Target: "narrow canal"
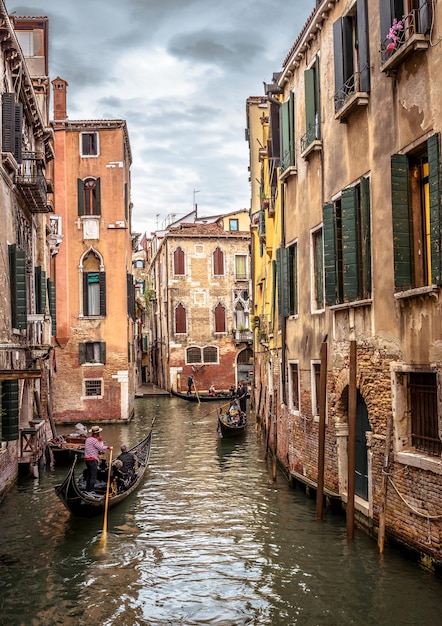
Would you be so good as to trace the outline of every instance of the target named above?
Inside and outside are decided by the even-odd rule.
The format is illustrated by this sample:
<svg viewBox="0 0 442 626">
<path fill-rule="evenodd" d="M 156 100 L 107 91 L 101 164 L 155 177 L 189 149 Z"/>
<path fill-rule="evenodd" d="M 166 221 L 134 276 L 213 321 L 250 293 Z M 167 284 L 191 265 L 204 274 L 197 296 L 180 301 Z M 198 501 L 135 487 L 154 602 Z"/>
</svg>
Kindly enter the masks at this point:
<svg viewBox="0 0 442 626">
<path fill-rule="evenodd" d="M 291 490 L 282 474 L 274 484 L 265 459 L 265 451 L 252 426 L 243 440 L 219 440 L 216 430 L 216 415 L 213 404 L 193 405 L 167 396 L 137 400 L 136 416 L 130 425 L 106 425 L 103 434 L 106 442 L 118 447 L 122 441 L 132 445 L 146 433 L 155 416 L 151 461 L 145 482 L 135 495 L 110 512 L 106 548 L 99 548 L 103 519 L 72 519 L 54 494 L 54 485 L 65 475 L 65 468 L 41 472 L 39 480 L 24 478 L 0 505 L 0 624 L 11 626 L 77 626 L 196 625 L 230 626 L 251 625 L 262 626 L 433 625 L 442 623 L 442 582 L 389 547 L 380 559 L 375 542 L 357 530 L 354 543 L 347 543 L 344 517 L 328 512 L 324 521 L 316 522 L 315 505 L 302 491 Z"/>
</svg>

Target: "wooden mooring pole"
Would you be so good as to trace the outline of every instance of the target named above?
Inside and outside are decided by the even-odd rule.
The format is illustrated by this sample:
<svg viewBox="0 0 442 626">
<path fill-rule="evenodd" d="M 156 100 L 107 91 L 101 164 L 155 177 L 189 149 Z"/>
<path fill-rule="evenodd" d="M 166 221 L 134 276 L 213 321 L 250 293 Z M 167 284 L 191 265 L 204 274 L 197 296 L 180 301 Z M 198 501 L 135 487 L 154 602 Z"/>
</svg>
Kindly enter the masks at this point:
<svg viewBox="0 0 442 626">
<path fill-rule="evenodd" d="M 356 415 L 357 397 L 356 378 L 357 362 L 356 341 L 352 340 L 350 344 L 349 390 L 348 399 L 348 495 L 346 517 L 347 535 L 347 539 L 354 540 L 354 510 L 355 488 L 355 466 L 356 444 Z"/>
<path fill-rule="evenodd" d="M 323 342 L 321 346 L 320 384 L 319 412 L 318 457 L 318 476 L 316 502 L 316 515 L 318 520 L 323 520 L 324 489 L 325 455 L 325 433 L 326 411 L 327 369 L 327 343 Z"/>
</svg>

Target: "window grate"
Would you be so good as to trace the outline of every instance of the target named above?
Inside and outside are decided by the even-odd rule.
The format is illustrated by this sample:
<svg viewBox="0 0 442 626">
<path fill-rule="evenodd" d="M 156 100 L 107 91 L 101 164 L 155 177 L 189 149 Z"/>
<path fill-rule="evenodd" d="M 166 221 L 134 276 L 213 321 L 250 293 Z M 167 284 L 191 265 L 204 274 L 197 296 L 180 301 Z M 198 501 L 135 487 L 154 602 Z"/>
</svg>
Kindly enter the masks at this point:
<svg viewBox="0 0 442 626">
<path fill-rule="evenodd" d="M 437 402 L 437 379 L 435 373 L 410 373 L 409 378 L 410 407 L 411 411 L 411 442 L 415 449 L 426 453 L 433 456 L 438 456 L 442 454 L 442 442 L 439 437 Z"/>
</svg>

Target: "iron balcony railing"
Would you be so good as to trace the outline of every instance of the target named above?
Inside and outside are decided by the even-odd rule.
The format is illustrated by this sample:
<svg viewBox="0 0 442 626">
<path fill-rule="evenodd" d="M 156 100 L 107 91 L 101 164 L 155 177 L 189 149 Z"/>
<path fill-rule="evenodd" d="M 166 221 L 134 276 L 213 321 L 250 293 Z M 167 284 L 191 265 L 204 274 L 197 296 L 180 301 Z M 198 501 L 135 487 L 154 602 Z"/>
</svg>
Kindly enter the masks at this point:
<svg viewBox="0 0 442 626">
<path fill-rule="evenodd" d="M 37 153 L 27 152 L 22 153 L 22 162 L 18 173 L 16 177 L 16 185 L 27 207 L 31 213 L 46 213 L 51 212 L 51 208 L 48 204 L 47 197 L 47 183 L 41 167 L 41 159 L 37 158 Z"/>
<path fill-rule="evenodd" d="M 381 44 L 381 63 L 385 64 L 417 36 L 421 36 L 425 35 L 424 29 L 426 28 L 421 17 L 421 12 L 424 7 L 419 9 L 415 9 L 399 20 L 395 20 L 390 30 L 389 34 Z M 429 6 L 428 10 L 432 9 L 427 3 L 423 3 Z"/>
</svg>

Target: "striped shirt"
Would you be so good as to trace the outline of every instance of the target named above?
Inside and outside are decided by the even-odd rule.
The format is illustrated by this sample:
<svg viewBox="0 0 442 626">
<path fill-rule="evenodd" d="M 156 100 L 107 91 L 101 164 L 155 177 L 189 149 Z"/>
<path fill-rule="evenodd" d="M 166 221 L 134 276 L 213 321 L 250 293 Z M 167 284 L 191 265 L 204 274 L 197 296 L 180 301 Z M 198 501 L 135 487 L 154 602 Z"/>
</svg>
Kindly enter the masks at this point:
<svg viewBox="0 0 442 626">
<path fill-rule="evenodd" d="M 84 456 L 85 460 L 91 460 L 93 459 L 98 460 L 99 456 L 99 452 L 106 450 L 107 446 L 99 439 L 95 437 L 91 436 L 86 438 L 85 445 L 85 451 Z"/>
</svg>

